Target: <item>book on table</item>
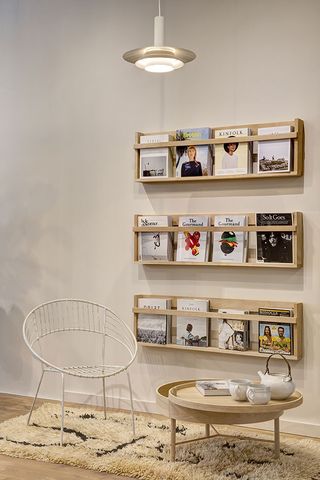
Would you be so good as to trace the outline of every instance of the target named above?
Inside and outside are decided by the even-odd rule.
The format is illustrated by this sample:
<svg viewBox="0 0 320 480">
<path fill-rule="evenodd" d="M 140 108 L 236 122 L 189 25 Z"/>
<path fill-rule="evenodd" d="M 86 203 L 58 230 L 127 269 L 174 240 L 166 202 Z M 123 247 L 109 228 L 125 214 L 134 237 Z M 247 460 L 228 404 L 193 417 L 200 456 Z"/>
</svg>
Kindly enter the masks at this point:
<svg viewBox="0 0 320 480">
<path fill-rule="evenodd" d="M 204 312 L 204 317 L 180 316 L 176 317 L 177 326 L 176 333 L 176 344 L 179 345 L 197 347 L 207 347 L 209 344 L 209 319 L 205 316 L 205 312 L 208 312 L 209 308 L 209 300 L 203 299 L 181 299 L 177 299 L 177 311 L 194 312 Z"/>
<path fill-rule="evenodd" d="M 248 142 L 237 142 L 235 137 L 242 137 L 250 135 L 251 132 L 249 128 L 240 127 L 240 128 L 217 130 L 214 133 L 216 138 L 230 138 L 230 143 L 218 144 L 215 145 L 215 158 L 214 163 L 216 176 L 231 175 L 241 175 L 250 173 L 251 169 L 250 163 L 251 159 L 251 150 Z"/>
<path fill-rule="evenodd" d="M 197 389 L 202 395 L 207 396 L 223 396 L 230 395 L 229 388 L 229 382 L 226 380 L 198 380 L 200 381 L 196 381 L 196 387 Z"/>
<path fill-rule="evenodd" d="M 276 230 L 274 231 L 262 232 L 260 231 L 256 233 L 257 246 L 256 251 L 256 258 L 257 262 L 289 263 L 292 263 L 293 259 L 293 232 L 289 231 L 280 231 Z M 292 225 L 292 213 L 256 213 L 256 226 L 287 226 Z"/>
<path fill-rule="evenodd" d="M 152 148 L 140 149 L 140 178 L 158 177 L 167 178 L 172 177 L 172 167 L 173 161 L 171 151 L 171 149 L 167 147 L 163 147 L 159 148 Z M 172 135 L 166 134 L 157 134 L 153 135 L 140 135 L 140 143 L 143 144 L 154 143 L 167 142 L 173 139 Z"/>
<path fill-rule="evenodd" d="M 280 140 L 274 140 L 258 141 L 258 173 L 267 173 L 290 172 L 291 168 L 292 152 L 292 146 L 291 139 L 284 139 Z M 268 127 L 258 128 L 258 135 L 271 135 L 292 132 L 292 126 L 274 126 L 272 127 Z"/>
<path fill-rule="evenodd" d="M 168 232 L 157 232 L 155 227 L 167 227 L 172 225 L 172 220 L 170 216 L 161 216 L 150 215 L 146 216 L 138 216 L 138 227 L 150 227 L 150 232 L 140 232 L 138 239 L 138 259 L 141 261 L 164 260 L 169 261 L 173 259 L 173 242 L 172 233 Z"/>
<path fill-rule="evenodd" d="M 239 227 L 247 225 L 247 215 L 235 215 L 232 214 L 228 215 L 215 215 L 214 221 L 214 225 L 218 227 L 230 227 L 223 232 L 213 232 L 213 262 L 242 263 L 247 261 L 247 256 L 248 232 L 232 231 L 232 227 Z"/>
<path fill-rule="evenodd" d="M 212 176 L 212 164 L 213 162 L 212 145 L 190 145 L 188 146 L 181 146 L 176 147 L 176 177 Z M 207 128 L 202 128 L 180 129 L 176 131 L 176 141 L 191 140 L 204 140 L 212 138 L 212 129 L 205 127 Z"/>
<path fill-rule="evenodd" d="M 239 315 L 239 317 L 244 314 L 248 313 L 247 311 L 235 309 L 224 309 L 220 308 L 222 309 L 218 309 L 218 313 L 221 314 L 221 319 L 218 319 L 218 347 L 222 349 L 229 350 L 247 351 L 250 347 L 250 323 L 248 320 L 234 319 L 224 319 L 222 314 L 230 314 Z"/>
<path fill-rule="evenodd" d="M 171 343 L 171 316 L 167 315 L 159 315 L 148 312 L 148 313 L 138 315 L 137 328 L 137 341 L 146 343 L 163 344 Z M 138 298 L 138 308 L 152 310 L 166 310 L 171 309 L 171 300 L 163 298 Z"/>
<path fill-rule="evenodd" d="M 205 227 L 210 225 L 210 221 L 209 216 L 193 215 L 188 216 L 179 216 L 179 227 L 186 227 L 186 230 L 182 232 L 178 232 L 178 236 L 176 257 L 176 261 L 187 262 L 204 262 L 208 261 L 209 249 L 209 232 L 196 230 L 197 227 Z"/>
</svg>

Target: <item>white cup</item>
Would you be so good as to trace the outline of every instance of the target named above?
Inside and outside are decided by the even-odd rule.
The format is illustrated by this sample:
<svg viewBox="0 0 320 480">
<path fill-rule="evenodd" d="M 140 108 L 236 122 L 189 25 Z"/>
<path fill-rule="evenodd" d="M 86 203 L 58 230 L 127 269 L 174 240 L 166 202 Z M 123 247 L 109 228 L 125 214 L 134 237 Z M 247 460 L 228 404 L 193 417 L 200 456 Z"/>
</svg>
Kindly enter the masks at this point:
<svg viewBox="0 0 320 480">
<path fill-rule="evenodd" d="M 247 397 L 250 403 L 253 404 L 261 405 L 266 404 L 270 401 L 271 395 L 271 391 L 270 387 L 265 385 L 259 384 L 250 384 L 247 389 Z"/>
<path fill-rule="evenodd" d="M 234 400 L 241 401 L 246 401 L 247 399 L 247 394 L 246 396 L 248 386 L 251 384 L 251 381 L 246 379 L 231 379 L 233 380 L 229 380 L 229 390 L 230 394 Z"/>
</svg>

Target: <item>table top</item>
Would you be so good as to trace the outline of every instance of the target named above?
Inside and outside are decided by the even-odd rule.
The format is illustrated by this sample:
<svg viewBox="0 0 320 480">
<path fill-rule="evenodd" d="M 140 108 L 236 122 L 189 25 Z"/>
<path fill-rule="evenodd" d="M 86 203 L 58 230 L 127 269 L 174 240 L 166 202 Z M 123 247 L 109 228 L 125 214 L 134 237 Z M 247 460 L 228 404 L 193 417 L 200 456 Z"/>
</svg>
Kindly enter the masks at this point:
<svg viewBox="0 0 320 480">
<path fill-rule="evenodd" d="M 270 400 L 266 405 L 254 405 L 246 401 L 241 402 L 235 400 L 230 396 L 204 396 L 199 392 L 195 386 L 195 381 L 179 384 L 169 389 L 169 402 L 182 407 L 209 412 L 236 413 L 256 413 L 279 412 L 296 407 L 302 404 L 303 400 L 303 396 L 300 392 L 296 391 L 288 398 L 285 400 Z"/>
</svg>

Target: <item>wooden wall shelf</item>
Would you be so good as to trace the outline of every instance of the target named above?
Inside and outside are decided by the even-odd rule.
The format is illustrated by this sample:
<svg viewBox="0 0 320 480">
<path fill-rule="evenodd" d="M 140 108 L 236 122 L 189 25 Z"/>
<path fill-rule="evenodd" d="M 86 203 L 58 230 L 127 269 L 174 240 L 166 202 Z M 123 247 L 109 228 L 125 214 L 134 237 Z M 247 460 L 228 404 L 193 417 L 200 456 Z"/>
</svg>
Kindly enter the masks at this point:
<svg viewBox="0 0 320 480">
<path fill-rule="evenodd" d="M 134 146 L 135 152 L 135 181 L 142 183 L 179 183 L 198 182 L 231 180 L 248 179 L 255 179 L 287 177 L 298 177 L 303 175 L 304 163 L 304 121 L 298 118 L 292 121 L 252 124 L 246 124 L 217 127 L 211 127 L 214 129 L 233 129 L 242 127 L 251 129 L 252 135 L 244 137 L 237 137 L 237 143 L 248 142 L 253 142 L 271 140 L 292 139 L 293 147 L 292 171 L 288 172 L 260 173 L 252 173 L 237 175 L 210 176 L 192 177 L 177 177 L 173 176 L 168 178 L 154 177 L 140 178 L 140 151 L 144 149 L 169 147 L 174 154 L 175 147 L 193 145 L 211 145 L 229 143 L 231 139 L 227 138 L 200 140 L 173 141 L 165 142 L 140 144 L 140 135 L 169 134 L 175 136 L 175 131 L 151 132 L 137 132 Z M 257 134 L 258 128 L 278 126 L 285 126 L 290 125 L 294 131 L 284 134 L 262 135 Z M 252 162 L 256 161 L 254 154 Z M 175 173 L 173 168 L 173 175 Z"/>
<path fill-rule="evenodd" d="M 216 346 L 217 340 L 215 337 L 214 320 L 219 318 L 248 320 L 256 324 L 258 322 L 288 324 L 292 324 L 293 338 L 293 354 L 285 356 L 289 360 L 300 360 L 302 357 L 302 336 L 303 314 L 303 304 L 295 302 L 252 300 L 201 297 L 197 296 L 183 296 L 140 294 L 142 295 L 135 295 L 133 311 L 134 315 L 134 332 L 137 337 L 137 332 L 138 318 L 139 314 L 162 315 L 167 315 L 174 318 L 178 316 L 189 317 L 204 317 L 212 319 L 210 329 L 210 346 L 206 347 L 194 347 L 178 345 L 173 343 L 161 345 L 152 343 L 148 343 L 138 342 L 142 347 L 172 349 L 188 351 L 198 351 L 212 353 L 256 357 L 268 357 L 270 353 L 260 353 L 258 350 L 258 333 L 251 330 L 251 349 L 246 351 L 228 350 L 221 349 Z M 209 312 L 190 312 L 177 310 L 177 298 L 190 299 L 195 298 L 209 300 Z M 171 309 L 165 310 L 138 308 L 138 302 L 140 298 L 165 298 L 171 300 Z M 271 316 L 258 314 L 259 307 L 290 309 L 293 313 L 292 317 Z M 220 308 L 238 309 L 250 312 L 245 315 L 223 314 L 216 312 Z M 176 325 L 173 319 L 172 333 L 174 338 L 176 334 Z"/>
<path fill-rule="evenodd" d="M 139 260 L 139 243 L 138 239 L 140 233 L 147 232 L 171 232 L 175 235 L 174 244 L 176 250 L 176 236 L 179 231 L 190 231 L 194 230 L 212 232 L 228 230 L 228 227 L 214 227 L 214 214 L 200 214 L 207 215 L 211 218 L 211 225 L 207 227 L 197 227 L 191 228 L 178 226 L 178 217 L 191 214 L 171 214 L 172 222 L 172 226 L 168 227 L 138 227 L 138 218 L 141 215 L 135 215 L 133 231 L 134 233 L 134 262 L 140 264 L 146 265 L 185 266 L 191 266 L 195 267 L 199 266 L 222 267 L 277 268 L 284 268 L 295 269 L 303 267 L 303 217 L 301 212 L 293 212 L 293 226 L 255 226 L 255 213 L 237 213 L 237 215 L 248 215 L 248 226 L 240 227 L 229 227 L 234 231 L 246 231 L 252 234 L 259 231 L 289 231 L 293 232 L 293 263 L 256 262 L 256 249 L 250 249 L 250 243 L 249 241 L 248 258 L 247 262 L 241 263 L 209 262 L 189 262 L 156 260 Z M 215 215 L 221 215 L 226 213 L 219 213 Z M 230 214 L 236 214 L 233 212 L 226 212 Z M 212 240 L 210 240 L 211 245 L 212 247 Z"/>
</svg>

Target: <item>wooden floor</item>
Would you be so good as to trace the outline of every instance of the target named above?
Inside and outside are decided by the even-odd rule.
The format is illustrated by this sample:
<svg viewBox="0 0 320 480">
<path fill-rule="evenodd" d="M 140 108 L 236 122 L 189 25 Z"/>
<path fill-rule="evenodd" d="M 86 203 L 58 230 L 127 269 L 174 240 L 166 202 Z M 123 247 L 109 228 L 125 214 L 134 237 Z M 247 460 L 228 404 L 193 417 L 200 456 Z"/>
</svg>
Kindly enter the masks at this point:
<svg viewBox="0 0 320 480">
<path fill-rule="evenodd" d="M 22 459 L 13 458 L 8 456 L 0 455 L 0 480 L 103 480 L 133 480 L 126 477 L 122 477 L 78 468 L 59 464 L 55 464 Z M 0 422 L 16 416 L 28 413 L 31 406 L 32 398 L 6 394 L 0 394 Z M 38 400 L 36 406 L 40 406 L 45 400 Z M 65 404 L 70 406 L 76 404 Z"/>
</svg>

